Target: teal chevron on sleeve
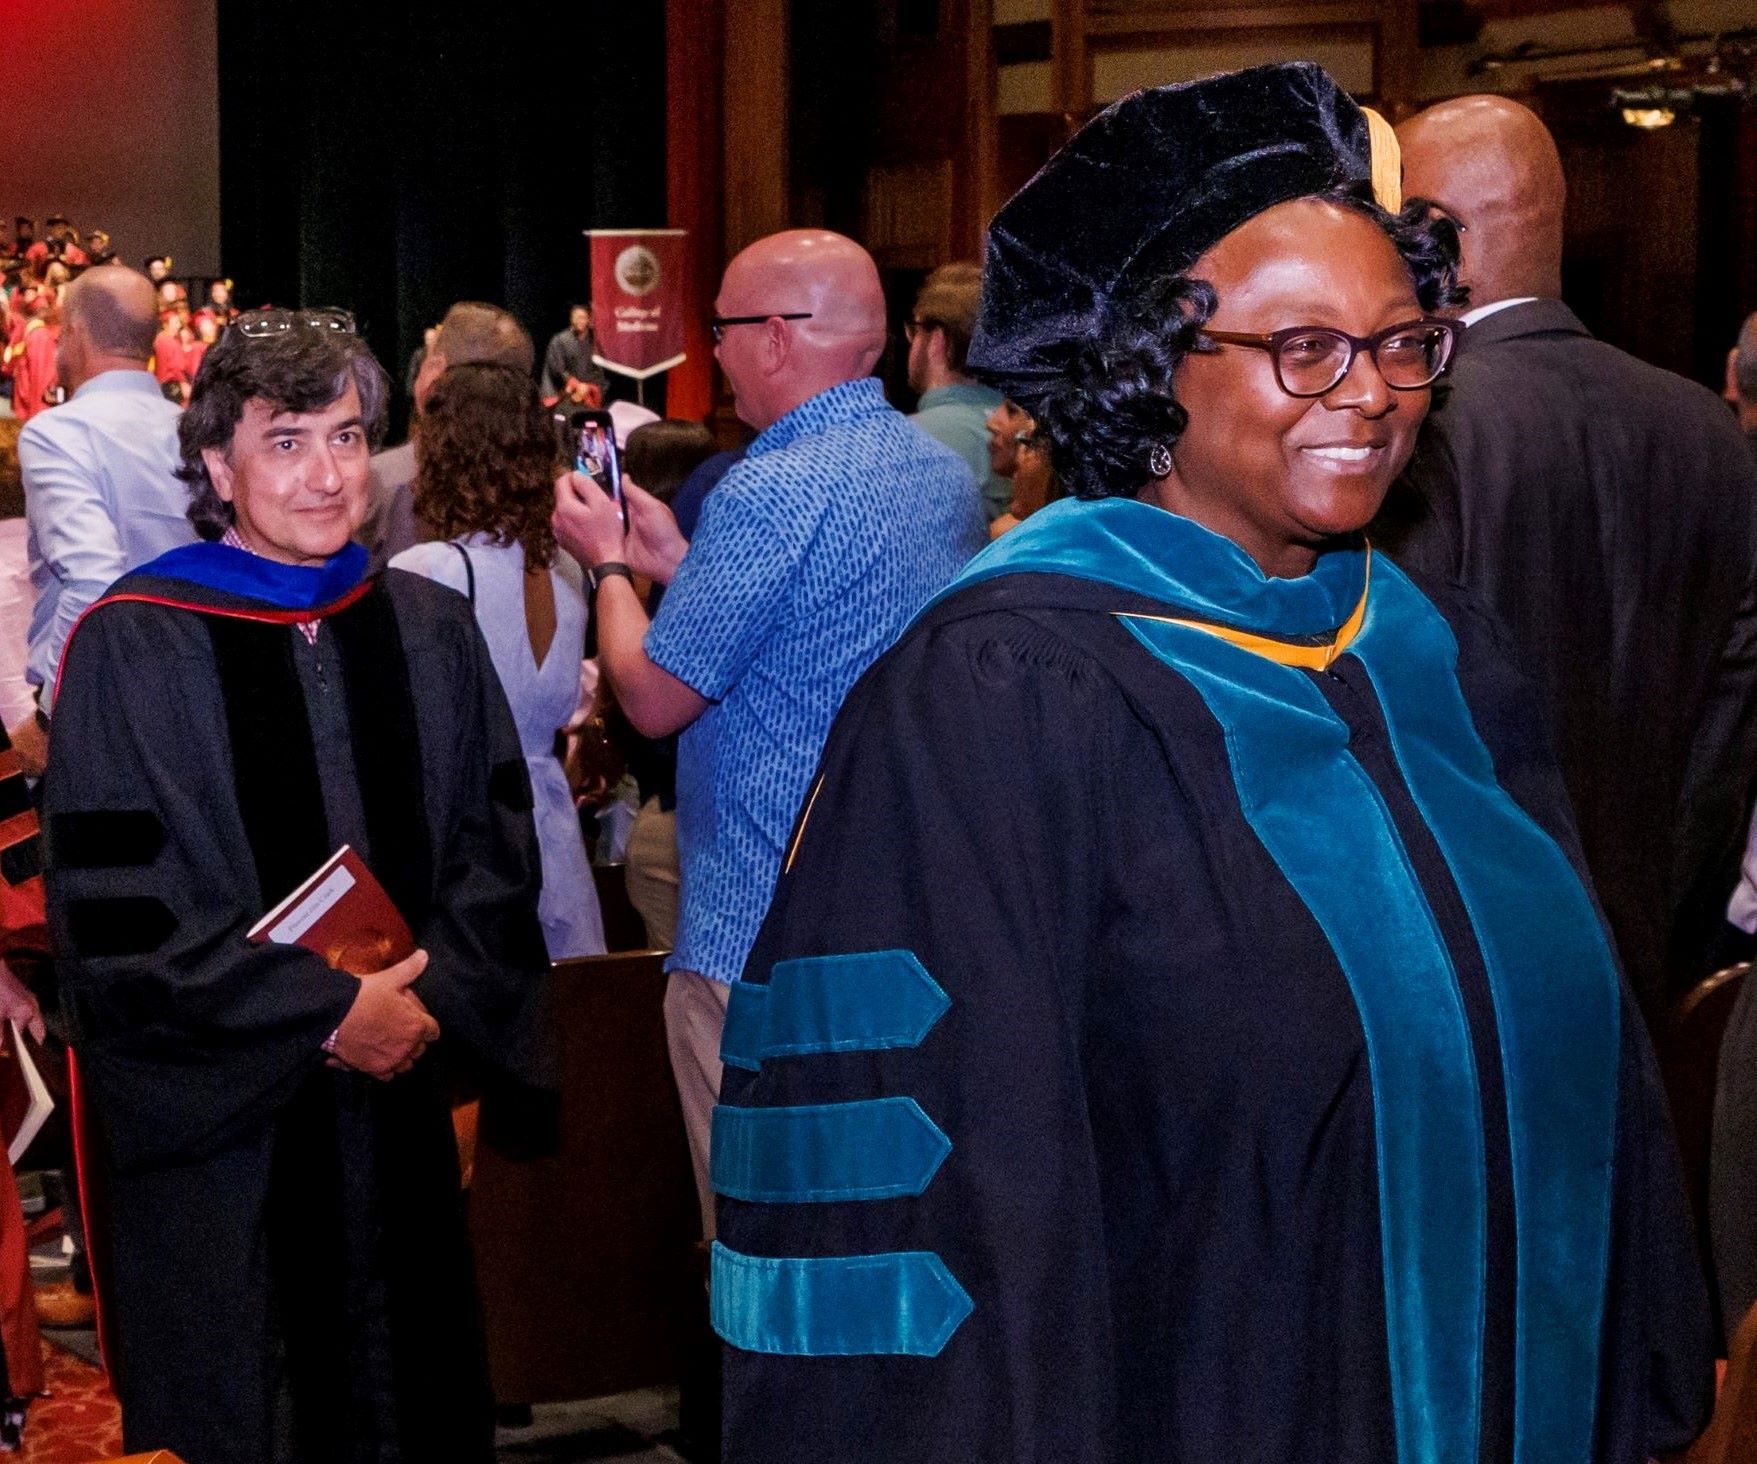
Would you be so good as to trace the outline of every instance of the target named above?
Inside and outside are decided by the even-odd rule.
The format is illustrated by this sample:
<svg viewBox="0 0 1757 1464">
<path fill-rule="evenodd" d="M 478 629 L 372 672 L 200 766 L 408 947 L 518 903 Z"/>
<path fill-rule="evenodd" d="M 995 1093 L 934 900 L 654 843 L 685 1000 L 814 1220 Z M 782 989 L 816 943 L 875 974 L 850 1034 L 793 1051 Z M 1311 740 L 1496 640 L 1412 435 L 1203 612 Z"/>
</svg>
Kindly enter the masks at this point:
<svg viewBox="0 0 1757 1464">
<path fill-rule="evenodd" d="M 911 951 L 895 949 L 790 959 L 774 964 L 767 983 L 736 982 L 731 989 L 721 1060 L 754 1071 L 768 1057 L 918 1047 L 951 1004 L 948 996 Z"/>
<path fill-rule="evenodd" d="M 746 1351 L 790 1356 L 939 1355 L 974 1308 L 972 1300 L 936 1253 L 921 1251 L 856 1256 L 771 1258 L 746 1255 L 715 1242 L 712 1254 L 711 1310 L 714 1329 L 728 1344 Z"/>
<path fill-rule="evenodd" d="M 951 1142 L 913 1098 L 893 1097 L 793 1107 L 716 1107 L 712 1119 L 710 1172 L 714 1191 L 731 1198 L 760 1203 L 825 1203 L 881 1199 L 922 1194 L 951 1149 Z"/>
</svg>

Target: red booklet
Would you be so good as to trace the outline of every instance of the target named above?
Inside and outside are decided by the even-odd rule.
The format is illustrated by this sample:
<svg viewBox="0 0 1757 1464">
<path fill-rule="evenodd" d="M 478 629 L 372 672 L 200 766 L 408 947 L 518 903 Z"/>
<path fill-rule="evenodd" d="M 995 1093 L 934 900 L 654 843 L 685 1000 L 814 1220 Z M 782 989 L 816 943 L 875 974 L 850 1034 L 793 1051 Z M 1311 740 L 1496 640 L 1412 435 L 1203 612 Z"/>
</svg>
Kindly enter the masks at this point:
<svg viewBox="0 0 1757 1464">
<path fill-rule="evenodd" d="M 300 945 L 320 955 L 330 966 L 359 976 L 379 971 L 411 955 L 415 949 L 412 933 L 385 890 L 350 846 L 345 845 L 247 932 L 250 941 Z"/>
</svg>

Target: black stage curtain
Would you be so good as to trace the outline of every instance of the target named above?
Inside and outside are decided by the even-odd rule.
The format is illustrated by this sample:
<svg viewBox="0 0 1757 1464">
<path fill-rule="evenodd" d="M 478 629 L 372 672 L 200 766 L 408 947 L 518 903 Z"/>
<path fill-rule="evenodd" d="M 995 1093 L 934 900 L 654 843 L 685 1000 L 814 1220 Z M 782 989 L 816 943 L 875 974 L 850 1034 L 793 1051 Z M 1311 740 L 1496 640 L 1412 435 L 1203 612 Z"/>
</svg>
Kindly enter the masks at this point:
<svg viewBox="0 0 1757 1464">
<path fill-rule="evenodd" d="M 383 0 L 228 0 L 218 7 L 222 252 L 225 272 L 237 281 L 240 303 L 348 307 L 394 380 L 399 381 L 423 334 L 456 299 L 481 299 L 511 308 L 541 346 L 590 287 L 586 228 L 661 226 L 665 221 L 664 131 L 665 111 L 664 6 L 658 3 L 553 5 L 511 0 L 466 9 Z"/>
</svg>

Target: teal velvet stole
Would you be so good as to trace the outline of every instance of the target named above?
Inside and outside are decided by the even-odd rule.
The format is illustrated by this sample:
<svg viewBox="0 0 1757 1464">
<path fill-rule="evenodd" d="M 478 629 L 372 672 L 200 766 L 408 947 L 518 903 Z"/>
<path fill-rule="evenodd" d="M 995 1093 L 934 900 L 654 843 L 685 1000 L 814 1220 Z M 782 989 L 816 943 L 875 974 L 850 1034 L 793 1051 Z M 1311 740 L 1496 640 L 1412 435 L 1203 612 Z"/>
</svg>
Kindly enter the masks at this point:
<svg viewBox="0 0 1757 1464">
<path fill-rule="evenodd" d="M 1189 520 L 1127 498 L 1086 501 L 1063 499 L 1045 508 L 976 555 L 932 604 L 936 604 L 968 586 L 1020 572 L 1056 574 L 1094 581 L 1165 603 L 1171 612 L 1271 636 L 1310 636 L 1335 630 L 1356 607 L 1362 588 L 1366 555 L 1353 549 L 1322 555 L 1312 574 L 1298 579 L 1267 579 L 1237 545 Z"/>
<path fill-rule="evenodd" d="M 1193 685 L 1223 728 L 1244 815 L 1327 937 L 1356 996 L 1374 1090 L 1393 1407 L 1401 1464 L 1475 1464 L 1479 1432 L 1486 1197 L 1479 1084 L 1452 961 L 1381 794 L 1348 751 L 1348 731 L 1308 675 L 1194 628 L 1127 614 L 1121 621 L 1149 652 Z M 1620 1014 L 1616 965 L 1588 894 L 1560 850 L 1500 787 L 1455 677 L 1457 646 L 1443 618 L 1393 565 L 1377 560 L 1364 629 L 1349 649 L 1366 667 L 1380 699 L 1400 769 L 1458 887 L 1488 969 L 1505 1077 L 1517 1223 L 1516 1458 L 1520 1464 L 1584 1463 L 1591 1454 L 1608 1243 Z M 1132 500 L 1054 504 L 977 557 L 947 592 L 1003 574 L 1069 574 L 1161 601 L 1170 614 L 1280 638 L 1326 634 L 1348 619 L 1365 587 L 1366 555 L 1354 550 L 1324 554 L 1308 577 L 1268 580 L 1237 546 L 1189 521 Z"/>
<path fill-rule="evenodd" d="M 1490 979 L 1505 1077 L 1516 1209 L 1518 1286 L 1515 1438 L 1520 1464 L 1589 1459 L 1593 1432 L 1608 1259 L 1622 1009 L 1616 961 L 1597 913 L 1566 855 L 1499 785 L 1456 680 L 1457 644 L 1443 619 L 1399 571 L 1381 563 L 1365 626 L 1354 647 L 1377 689 L 1405 781 L 1459 885 Z"/>
<path fill-rule="evenodd" d="M 1473 1464 L 1477 1458 L 1486 1212 L 1481 1111 L 1470 1036 L 1452 962 L 1378 790 L 1348 752 L 1349 731 L 1307 676 L 1192 628 L 1130 618 L 1123 622 L 1147 649 L 1192 683 L 1223 727 L 1243 814 L 1322 929 L 1348 978 L 1365 1035 L 1375 1114 L 1390 1373 L 1400 1464 Z"/>
</svg>

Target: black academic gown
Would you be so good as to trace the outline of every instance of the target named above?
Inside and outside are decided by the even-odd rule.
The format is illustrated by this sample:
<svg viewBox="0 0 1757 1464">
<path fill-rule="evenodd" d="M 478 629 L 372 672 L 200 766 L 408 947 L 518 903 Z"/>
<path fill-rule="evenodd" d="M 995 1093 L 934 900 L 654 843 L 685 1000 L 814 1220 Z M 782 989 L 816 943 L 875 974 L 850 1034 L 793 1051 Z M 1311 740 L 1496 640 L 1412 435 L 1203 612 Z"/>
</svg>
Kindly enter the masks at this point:
<svg viewBox="0 0 1757 1464">
<path fill-rule="evenodd" d="M 542 374 L 542 394 L 547 399 L 562 397 L 569 378 L 604 389 L 609 385 L 608 373 L 593 359 L 597 349 L 596 334 L 590 331 L 582 338 L 568 328 L 557 333 L 550 339 L 545 352 Z"/>
<path fill-rule="evenodd" d="M 1670 1003 L 1704 975 L 1738 871 L 1757 768 L 1757 467 L 1730 412 L 1705 388 L 1595 339 L 1561 300 L 1543 299 L 1510 306 L 1470 325 L 1424 426 L 1416 452 L 1375 541 L 1406 567 L 1469 587 L 1511 631 L 1550 724 L 1587 860 L 1630 979 L 1653 1030 L 1662 1032 Z"/>
<path fill-rule="evenodd" d="M 539 1111 L 546 1074 L 546 962 L 535 909 L 539 879 L 529 788 L 513 722 L 467 604 L 455 594 L 397 570 L 360 583 L 366 554 L 353 545 L 323 570 L 290 570 L 212 543 L 176 551 L 119 582 L 78 625 L 65 655 L 43 799 L 51 928 L 84 1085 L 108 1146 L 119 1385 L 128 1449 L 171 1448 L 190 1464 L 491 1459 L 492 1405 L 448 1107 L 457 1068 L 484 1084 L 484 1130 L 522 1110 Z M 322 1045 L 349 1009 L 357 983 L 299 947 L 248 943 L 245 931 L 343 842 L 354 844 L 405 915 L 431 963 L 414 988 L 445 1033 L 411 1073 L 385 1083 L 325 1066 Z M 321 618 L 315 647 L 289 622 L 308 612 Z"/>
<path fill-rule="evenodd" d="M 713 1170 L 721 1196 L 712 1303 L 726 1350 L 724 1455 L 729 1464 L 1004 1464 L 1466 1464 L 1639 1464 L 1700 1430 L 1713 1388 L 1707 1312 L 1652 1056 L 1583 883 L 1565 795 L 1525 683 L 1485 614 L 1456 598 L 1430 603 L 1380 560 L 1361 637 L 1325 671 L 1272 668 L 1169 619 L 1217 620 L 1149 587 L 1162 570 L 1233 546 L 1154 509 L 1114 502 L 1056 505 L 988 552 L 858 684 L 836 722 L 770 911 L 729 1011 Z M 1501 823 L 1459 881 L 1424 808 L 1456 770 L 1394 737 L 1377 681 L 1402 667 L 1424 676 L 1398 693 L 1405 723 L 1459 693 L 1487 753 L 1450 819 L 1499 799 Z M 1520 927 L 1490 940 L 1519 990 L 1495 987 L 1477 930 L 1484 880 Z M 1335 642 L 1348 599 L 1330 616 L 1289 628 L 1284 647 Z M 1252 709 L 1272 693 L 1301 703 L 1300 716 L 1271 725 Z M 1426 628 L 1410 646 L 1380 624 L 1399 605 Z M 1149 642 L 1207 661 L 1177 670 Z M 1586 1083 L 1573 1058 L 1596 1052 Z"/>
</svg>

